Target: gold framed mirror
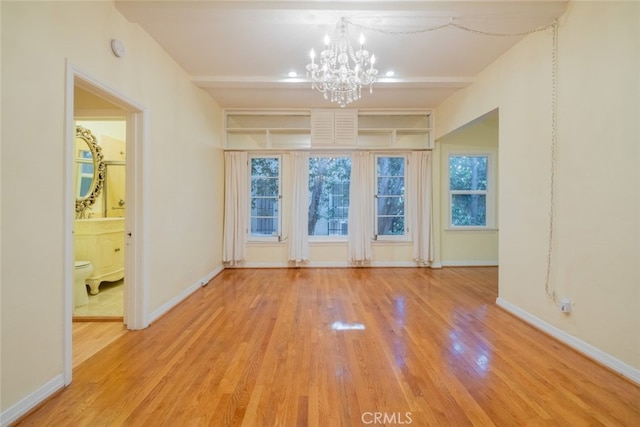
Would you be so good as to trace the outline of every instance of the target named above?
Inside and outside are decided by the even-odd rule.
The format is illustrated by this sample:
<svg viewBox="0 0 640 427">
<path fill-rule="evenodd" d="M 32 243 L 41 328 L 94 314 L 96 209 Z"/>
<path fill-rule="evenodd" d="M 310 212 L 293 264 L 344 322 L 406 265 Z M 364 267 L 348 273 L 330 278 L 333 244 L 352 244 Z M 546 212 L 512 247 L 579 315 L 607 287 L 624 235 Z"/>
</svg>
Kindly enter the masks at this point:
<svg viewBox="0 0 640 427">
<path fill-rule="evenodd" d="M 85 218 L 87 209 L 93 205 L 100 194 L 104 184 L 106 169 L 102 148 L 98 145 L 97 138 L 92 134 L 90 130 L 80 126 L 76 126 L 76 131 L 74 143 L 75 163 L 75 177 L 76 201 L 75 210 L 77 219 Z"/>
</svg>

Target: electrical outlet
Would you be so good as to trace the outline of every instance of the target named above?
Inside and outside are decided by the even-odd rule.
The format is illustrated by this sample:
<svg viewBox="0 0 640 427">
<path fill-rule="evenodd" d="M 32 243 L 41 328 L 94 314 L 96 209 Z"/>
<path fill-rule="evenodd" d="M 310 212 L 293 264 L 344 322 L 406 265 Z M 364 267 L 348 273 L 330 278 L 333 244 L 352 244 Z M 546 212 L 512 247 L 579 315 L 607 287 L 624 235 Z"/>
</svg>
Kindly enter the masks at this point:
<svg viewBox="0 0 640 427">
<path fill-rule="evenodd" d="M 566 314 L 570 314 L 572 310 L 572 301 L 568 298 L 562 298 L 560 301 L 559 307 L 562 312 Z"/>
</svg>

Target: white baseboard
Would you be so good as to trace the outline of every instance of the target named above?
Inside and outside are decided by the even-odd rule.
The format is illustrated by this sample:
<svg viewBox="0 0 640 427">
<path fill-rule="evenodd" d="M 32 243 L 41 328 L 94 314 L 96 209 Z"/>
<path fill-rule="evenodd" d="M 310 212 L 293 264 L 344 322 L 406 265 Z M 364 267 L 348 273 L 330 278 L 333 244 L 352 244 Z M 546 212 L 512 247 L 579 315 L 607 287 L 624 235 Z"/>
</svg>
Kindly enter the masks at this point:
<svg viewBox="0 0 640 427">
<path fill-rule="evenodd" d="M 210 273 L 189 286 L 182 292 L 155 310 L 150 315 L 150 323 L 152 323 L 181 302 L 194 292 L 199 288 L 207 284 L 214 277 L 224 270 L 224 266 L 220 265 Z"/>
<path fill-rule="evenodd" d="M 483 261 L 473 260 L 443 260 L 440 264 L 444 267 L 467 267 L 490 266 L 498 266 L 499 264 L 497 260 L 487 260 Z"/>
<path fill-rule="evenodd" d="M 371 263 L 371 267 L 423 267 L 425 266 L 412 261 L 390 262 L 386 262 L 382 261 L 384 262 L 373 262 Z"/>
<path fill-rule="evenodd" d="M 389 262 L 382 261 L 380 262 L 371 262 L 370 264 L 360 265 L 356 265 L 346 261 L 340 261 L 336 262 L 312 262 L 302 263 L 294 266 L 293 263 L 264 263 L 248 262 L 243 264 L 227 267 L 228 268 L 291 268 L 295 267 L 300 268 L 349 268 L 372 267 L 425 267 L 423 266 L 411 261 Z M 440 268 L 440 264 L 431 266 L 434 268 Z"/>
<path fill-rule="evenodd" d="M 62 373 L 31 393 L 21 400 L 4 411 L 0 415 L 0 423 L 2 427 L 5 427 L 14 422 L 56 392 L 64 387 L 64 379 Z"/>
<path fill-rule="evenodd" d="M 546 322 L 510 303 L 501 298 L 497 298 L 496 304 L 517 317 L 548 334 L 565 344 L 569 346 L 588 357 L 617 372 L 634 382 L 640 385 L 640 369 L 636 368 L 625 363 L 605 352 Z"/>
</svg>

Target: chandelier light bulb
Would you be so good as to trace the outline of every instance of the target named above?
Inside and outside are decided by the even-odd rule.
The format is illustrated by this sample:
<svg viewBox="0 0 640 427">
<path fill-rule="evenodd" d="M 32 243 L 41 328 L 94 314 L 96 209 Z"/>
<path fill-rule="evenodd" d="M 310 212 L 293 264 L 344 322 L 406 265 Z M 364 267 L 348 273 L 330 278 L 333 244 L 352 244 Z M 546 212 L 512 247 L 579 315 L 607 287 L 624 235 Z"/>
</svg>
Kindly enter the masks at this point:
<svg viewBox="0 0 640 427">
<path fill-rule="evenodd" d="M 310 53 L 311 63 L 306 66 L 307 76 L 311 78 L 311 88 L 321 92 L 325 98 L 344 107 L 348 104 L 361 98 L 361 86 L 369 86 L 371 93 L 373 84 L 377 79 L 378 70 L 374 68 L 375 56 L 364 48 L 365 39 L 362 33 L 359 38 L 360 49 L 355 51 L 348 37 L 347 18 L 342 18 L 336 26 L 333 42 L 327 33 L 324 38 L 325 49 L 320 52 L 319 59 L 319 64 L 314 64 L 315 52 L 312 48 Z"/>
</svg>

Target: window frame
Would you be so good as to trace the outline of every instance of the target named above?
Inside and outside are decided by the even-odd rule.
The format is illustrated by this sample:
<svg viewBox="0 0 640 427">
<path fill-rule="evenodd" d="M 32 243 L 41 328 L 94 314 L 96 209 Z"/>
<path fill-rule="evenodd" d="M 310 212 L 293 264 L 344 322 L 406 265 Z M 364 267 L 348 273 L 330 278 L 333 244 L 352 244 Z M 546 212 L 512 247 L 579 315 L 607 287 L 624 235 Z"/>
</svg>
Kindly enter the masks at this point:
<svg viewBox="0 0 640 427">
<path fill-rule="evenodd" d="M 454 152 L 449 152 L 447 156 L 446 170 L 447 206 L 447 230 L 464 231 L 495 230 L 496 226 L 495 203 L 495 194 L 496 190 L 495 181 L 495 168 L 494 153 L 485 151 L 458 151 Z M 487 157 L 487 179 L 486 190 L 451 190 L 450 170 L 452 157 Z M 478 194 L 485 195 L 485 225 L 455 225 L 453 222 L 453 214 L 452 210 L 453 204 L 453 196 L 458 194 L 467 195 Z"/>
<path fill-rule="evenodd" d="M 336 242 L 348 242 L 349 233 L 348 214 L 347 216 L 347 235 L 308 235 L 309 243 Z M 350 153 L 326 152 L 311 152 L 309 155 L 309 161 L 314 158 L 318 158 L 322 157 L 327 158 L 348 158 L 351 162 L 352 157 Z M 349 197 L 349 210 L 351 207 L 351 197 Z M 309 179 L 311 179 L 311 175 L 309 172 Z M 351 176 L 349 176 L 349 186 L 350 182 Z M 307 216 L 308 214 L 308 206 L 307 208 Z"/>
<path fill-rule="evenodd" d="M 384 241 L 382 242 L 396 241 L 405 242 L 410 240 L 409 229 L 409 216 L 407 211 L 408 179 L 409 155 L 405 152 L 400 153 L 396 152 L 390 153 L 376 153 L 374 156 L 374 177 L 373 188 L 374 192 L 373 213 L 372 211 L 374 227 L 373 234 L 373 241 Z M 402 234 L 394 235 L 382 235 L 378 234 L 378 217 L 377 204 L 379 199 L 378 190 L 378 169 L 377 167 L 379 158 L 403 158 L 404 162 L 404 191 L 403 195 L 404 199 L 404 211 L 403 215 L 404 219 L 404 231 Z"/>
<path fill-rule="evenodd" d="M 248 173 L 249 177 L 248 182 L 248 195 L 249 199 L 248 204 L 248 216 L 247 239 L 248 242 L 278 242 L 282 241 L 282 175 L 283 163 L 281 154 L 259 154 L 257 153 L 248 155 Z M 278 190 L 277 201 L 278 217 L 276 222 L 277 224 L 277 234 L 272 236 L 258 235 L 254 235 L 252 232 L 252 210 L 252 198 L 251 190 L 253 174 L 252 173 L 252 159 L 278 159 Z"/>
</svg>

